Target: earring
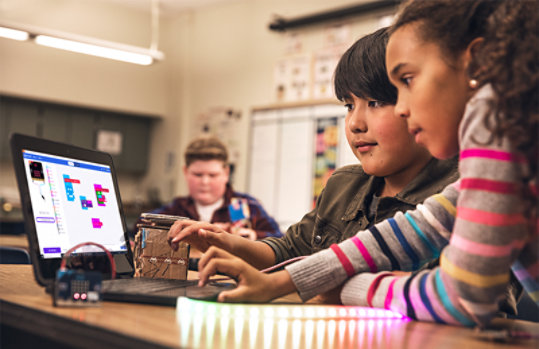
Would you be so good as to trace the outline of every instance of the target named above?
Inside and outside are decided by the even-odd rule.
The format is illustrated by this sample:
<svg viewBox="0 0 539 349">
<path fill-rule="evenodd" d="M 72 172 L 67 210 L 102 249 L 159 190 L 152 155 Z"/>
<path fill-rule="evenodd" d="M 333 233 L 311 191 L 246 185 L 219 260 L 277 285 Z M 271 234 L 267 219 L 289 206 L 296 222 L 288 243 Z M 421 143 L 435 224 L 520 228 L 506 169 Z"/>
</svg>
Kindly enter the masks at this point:
<svg viewBox="0 0 539 349">
<path fill-rule="evenodd" d="M 470 79 L 469 82 L 469 87 L 472 89 L 476 89 L 478 85 L 478 81 L 475 79 Z"/>
</svg>

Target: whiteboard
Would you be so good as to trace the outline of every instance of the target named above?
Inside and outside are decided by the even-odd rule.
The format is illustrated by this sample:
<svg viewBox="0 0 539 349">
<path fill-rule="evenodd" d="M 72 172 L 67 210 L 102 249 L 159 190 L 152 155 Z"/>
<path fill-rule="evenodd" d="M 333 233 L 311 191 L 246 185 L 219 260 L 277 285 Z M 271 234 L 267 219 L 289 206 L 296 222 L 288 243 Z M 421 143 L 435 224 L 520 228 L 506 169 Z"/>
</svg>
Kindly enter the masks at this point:
<svg viewBox="0 0 539 349">
<path fill-rule="evenodd" d="M 339 117 L 338 149 L 337 166 L 358 162 L 347 143 L 344 131 L 344 117 L 347 110 L 341 105 L 320 105 L 314 106 L 257 111 L 252 114 L 251 125 L 251 145 L 249 157 L 248 190 L 250 194 L 259 199 L 270 215 L 274 217 L 283 232 L 292 224 L 299 222 L 302 217 L 312 209 L 313 186 L 316 130 L 315 131 L 316 119 L 322 117 Z"/>
<path fill-rule="evenodd" d="M 279 167 L 277 191 L 278 203 L 276 213 L 280 224 L 286 226 L 297 222 L 311 209 L 310 205 L 312 193 L 312 169 L 313 153 L 314 125 L 312 119 L 306 114 L 303 118 L 283 119 L 281 127 L 280 162 Z"/>
<path fill-rule="evenodd" d="M 275 217 L 277 204 L 277 198 L 274 194 L 278 168 L 278 151 L 279 125 L 273 114 L 266 118 L 253 118 L 251 134 L 251 144 L 249 168 L 249 182 L 248 193 L 258 199 L 269 214 Z"/>
</svg>

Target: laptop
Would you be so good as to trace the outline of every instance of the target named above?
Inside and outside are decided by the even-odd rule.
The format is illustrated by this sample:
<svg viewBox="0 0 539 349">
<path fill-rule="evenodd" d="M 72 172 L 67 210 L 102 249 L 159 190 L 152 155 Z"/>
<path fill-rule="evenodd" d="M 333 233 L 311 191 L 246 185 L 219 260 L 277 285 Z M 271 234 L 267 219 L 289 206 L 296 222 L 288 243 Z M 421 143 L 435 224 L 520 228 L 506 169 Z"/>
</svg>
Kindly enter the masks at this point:
<svg viewBox="0 0 539 349">
<path fill-rule="evenodd" d="M 85 267 L 100 271 L 103 277 L 102 294 L 104 300 L 145 303 L 175 306 L 179 296 L 213 301 L 221 291 L 235 287 L 233 283 L 213 282 L 203 287 L 197 287 L 197 280 L 152 279 L 133 277 L 134 271 L 133 257 L 129 242 L 116 175 L 111 156 L 107 153 L 20 134 L 12 134 L 10 140 L 13 164 L 17 180 L 35 279 L 41 285 L 51 290 L 63 257 L 68 250 L 79 243 L 90 242 L 102 245 L 111 253 L 116 265 L 116 278 L 111 280 L 111 272 L 107 254 L 95 245 L 86 246 L 76 251 L 77 256 L 87 261 Z"/>
</svg>

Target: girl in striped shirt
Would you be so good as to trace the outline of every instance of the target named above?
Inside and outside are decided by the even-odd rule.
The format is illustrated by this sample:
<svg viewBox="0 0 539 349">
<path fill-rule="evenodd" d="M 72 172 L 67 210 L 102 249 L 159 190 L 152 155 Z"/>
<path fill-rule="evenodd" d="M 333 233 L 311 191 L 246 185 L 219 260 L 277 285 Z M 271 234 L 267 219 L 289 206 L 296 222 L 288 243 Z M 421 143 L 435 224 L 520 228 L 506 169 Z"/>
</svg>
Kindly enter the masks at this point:
<svg viewBox="0 0 539 349">
<path fill-rule="evenodd" d="M 460 152 L 459 168 L 461 179 L 427 200 L 415 210 L 401 213 L 341 243 L 269 275 L 262 274 L 244 262 L 217 248 L 210 248 L 200 262 L 202 285 L 209 276 L 219 271 L 238 277 L 238 289 L 221 293 L 219 301 L 265 301 L 295 291 L 305 300 L 344 284 L 340 295 L 342 303 L 385 308 L 402 313 L 413 319 L 468 326 L 486 325 L 497 312 L 512 272 L 537 304 L 539 276 L 536 179 L 537 175 L 538 97 L 538 3 L 534 1 L 503 1 L 415 0 L 404 7 L 393 26 L 387 49 L 386 63 L 390 80 L 398 88 L 397 115 L 406 118 L 410 133 L 436 157 L 446 158 Z M 440 266 L 431 270 L 419 270 L 423 263 L 440 255 Z M 415 271 L 407 275 L 392 273 L 391 269 Z"/>
</svg>

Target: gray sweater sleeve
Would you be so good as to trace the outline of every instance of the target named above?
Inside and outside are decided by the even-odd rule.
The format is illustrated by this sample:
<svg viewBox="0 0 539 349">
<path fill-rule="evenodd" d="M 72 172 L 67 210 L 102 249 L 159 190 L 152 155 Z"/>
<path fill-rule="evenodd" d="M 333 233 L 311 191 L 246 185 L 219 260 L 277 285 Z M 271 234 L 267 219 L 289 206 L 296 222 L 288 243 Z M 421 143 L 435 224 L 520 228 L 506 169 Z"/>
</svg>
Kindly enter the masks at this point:
<svg viewBox="0 0 539 349">
<path fill-rule="evenodd" d="M 369 229 L 357 233 L 354 237 L 286 267 L 302 299 L 307 300 L 318 294 L 328 291 L 340 285 L 349 278 L 358 273 L 397 270 L 409 271 L 418 269 L 426 262 L 439 256 L 441 249 L 448 244 L 456 213 L 455 204 L 458 196 L 458 192 L 454 185 L 448 185 L 441 194 L 437 194 L 427 199 L 424 204 L 418 205 L 416 209 L 403 213 L 398 213 L 392 218 L 377 224 Z"/>
</svg>

